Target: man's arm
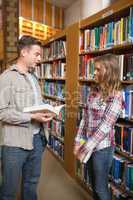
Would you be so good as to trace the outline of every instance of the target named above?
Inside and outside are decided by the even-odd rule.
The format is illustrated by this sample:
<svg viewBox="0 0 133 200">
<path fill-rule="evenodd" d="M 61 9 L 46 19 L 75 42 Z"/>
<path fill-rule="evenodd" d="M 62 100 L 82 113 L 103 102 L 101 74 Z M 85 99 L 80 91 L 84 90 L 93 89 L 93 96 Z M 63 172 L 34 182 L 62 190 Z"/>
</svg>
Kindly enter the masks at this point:
<svg viewBox="0 0 133 200">
<path fill-rule="evenodd" d="M 23 126 L 28 126 L 30 121 L 31 121 L 31 114 L 27 113 L 24 113 L 16 110 L 11 103 L 12 94 L 10 93 L 12 92 L 11 89 L 12 86 L 11 81 L 9 76 L 8 78 L 8 74 L 4 74 L 6 75 L 1 75 L 0 80 L 0 121 L 2 121 L 11 124 Z"/>
</svg>

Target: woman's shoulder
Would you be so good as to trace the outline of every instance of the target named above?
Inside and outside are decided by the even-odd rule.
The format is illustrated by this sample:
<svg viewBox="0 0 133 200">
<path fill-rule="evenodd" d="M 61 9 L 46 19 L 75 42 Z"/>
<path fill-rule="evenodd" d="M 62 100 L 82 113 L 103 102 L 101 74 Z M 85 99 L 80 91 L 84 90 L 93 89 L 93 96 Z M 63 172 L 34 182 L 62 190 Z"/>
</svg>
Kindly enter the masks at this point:
<svg viewBox="0 0 133 200">
<path fill-rule="evenodd" d="M 116 101 L 123 102 L 124 100 L 123 101 L 123 96 L 122 91 L 118 90 L 120 91 L 116 91 L 108 96 L 107 101 L 108 102 Z"/>
</svg>

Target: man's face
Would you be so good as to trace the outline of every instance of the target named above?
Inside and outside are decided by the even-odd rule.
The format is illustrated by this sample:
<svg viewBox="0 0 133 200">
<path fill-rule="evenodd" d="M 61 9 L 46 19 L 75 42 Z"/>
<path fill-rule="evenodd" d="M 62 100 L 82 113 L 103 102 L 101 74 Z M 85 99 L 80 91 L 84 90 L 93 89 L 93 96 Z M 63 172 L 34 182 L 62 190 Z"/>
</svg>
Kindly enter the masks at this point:
<svg viewBox="0 0 133 200">
<path fill-rule="evenodd" d="M 25 59 L 24 57 L 25 63 L 26 65 L 29 70 L 31 69 L 34 70 L 37 65 L 41 60 L 42 56 L 42 48 L 40 46 L 36 45 L 32 45 L 31 47 L 25 49 Z"/>
</svg>

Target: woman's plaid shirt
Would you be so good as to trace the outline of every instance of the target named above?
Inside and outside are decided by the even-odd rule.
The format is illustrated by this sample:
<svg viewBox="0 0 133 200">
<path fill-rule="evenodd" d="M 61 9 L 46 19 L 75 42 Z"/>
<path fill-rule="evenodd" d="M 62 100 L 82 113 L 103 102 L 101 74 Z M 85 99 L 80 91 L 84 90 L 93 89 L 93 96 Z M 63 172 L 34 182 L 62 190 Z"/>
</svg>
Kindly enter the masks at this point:
<svg viewBox="0 0 133 200">
<path fill-rule="evenodd" d="M 123 101 L 122 94 L 123 93 L 119 92 L 114 96 L 109 96 L 105 102 L 101 100 L 100 95 L 98 90 L 93 90 L 95 91 L 91 91 L 88 97 L 86 106 L 85 106 L 82 119 L 75 138 L 75 143 L 76 147 L 77 145 L 81 146 L 80 142 L 82 138 L 86 138 L 86 142 L 88 142 L 89 143 L 85 146 L 88 146 L 90 150 L 91 146 L 93 149 L 98 150 L 114 145 L 114 127 L 115 123 L 123 109 Z M 88 149 L 84 149 L 85 152 Z"/>
</svg>

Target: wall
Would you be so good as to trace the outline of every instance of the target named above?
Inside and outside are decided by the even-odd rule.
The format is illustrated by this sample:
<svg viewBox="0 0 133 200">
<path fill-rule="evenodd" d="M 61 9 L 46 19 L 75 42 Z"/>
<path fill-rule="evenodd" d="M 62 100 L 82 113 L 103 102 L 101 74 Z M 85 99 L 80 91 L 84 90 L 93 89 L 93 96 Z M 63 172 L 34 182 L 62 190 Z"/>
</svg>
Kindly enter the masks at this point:
<svg viewBox="0 0 133 200">
<path fill-rule="evenodd" d="M 79 21 L 81 17 L 80 14 L 80 4 L 81 4 L 80 0 L 78 0 L 74 3 L 68 8 L 64 11 L 64 24 L 65 28 L 67 25 L 71 25 L 72 24 Z"/>
<path fill-rule="evenodd" d="M 108 6 L 113 2 L 115 1 L 113 0 L 78 0 L 75 2 L 68 8 L 64 11 L 64 25 L 65 27 L 74 23 L 77 22 L 77 21 L 92 15 L 96 13 L 102 9 Z M 118 0 L 114 0 L 116 1 Z"/>
</svg>

